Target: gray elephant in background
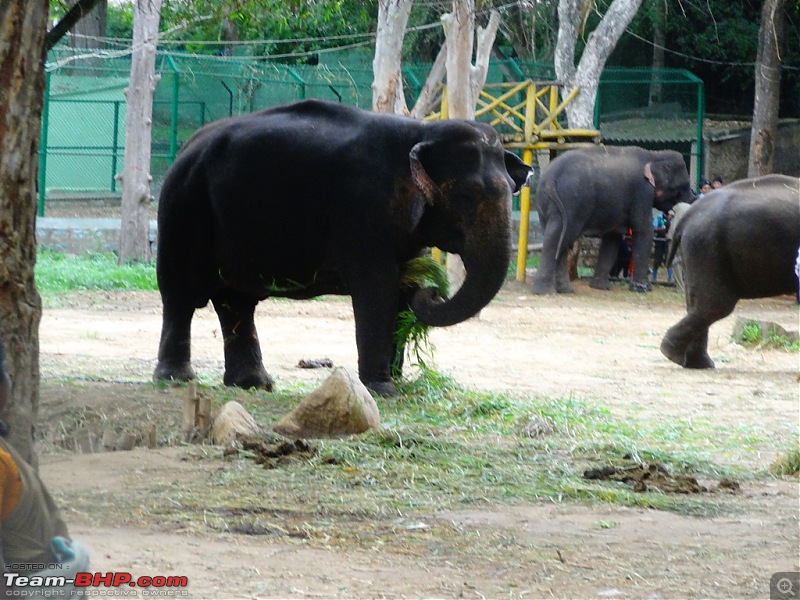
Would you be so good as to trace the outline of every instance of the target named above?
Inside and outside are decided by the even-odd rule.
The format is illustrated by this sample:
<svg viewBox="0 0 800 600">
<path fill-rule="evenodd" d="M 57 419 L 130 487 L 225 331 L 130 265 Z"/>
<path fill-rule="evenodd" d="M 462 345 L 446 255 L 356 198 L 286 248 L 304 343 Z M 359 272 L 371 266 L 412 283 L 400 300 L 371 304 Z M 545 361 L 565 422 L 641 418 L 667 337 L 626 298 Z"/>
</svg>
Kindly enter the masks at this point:
<svg viewBox="0 0 800 600">
<path fill-rule="evenodd" d="M 800 243 L 800 179 L 782 175 L 770 175 L 738 181 L 708 193 L 689 208 L 674 230 L 673 242 L 667 262 L 669 265 L 680 248 L 684 272 L 687 315 L 667 331 L 661 343 L 661 352 L 672 361 L 686 368 L 714 368 L 714 363 L 707 353 L 708 332 L 710 325 L 731 314 L 739 299 L 768 297 L 783 294 L 797 294 L 798 278 L 794 269 Z"/>
<path fill-rule="evenodd" d="M 533 280 L 533 294 L 570 293 L 575 291 L 569 280 L 566 262 L 569 248 L 582 234 L 602 239 L 591 288 L 610 290 L 609 272 L 616 258 L 622 235 L 631 228 L 634 273 L 631 279 L 631 290 L 648 291 L 649 262 L 653 241 L 652 208 L 667 212 L 678 202 L 691 202 L 693 198 L 687 169 L 681 153 L 673 151 L 651 151 L 632 146 L 622 147 L 596 147 L 566 152 L 552 161 L 540 178 L 535 196 L 544 237 L 540 263 Z"/>
</svg>

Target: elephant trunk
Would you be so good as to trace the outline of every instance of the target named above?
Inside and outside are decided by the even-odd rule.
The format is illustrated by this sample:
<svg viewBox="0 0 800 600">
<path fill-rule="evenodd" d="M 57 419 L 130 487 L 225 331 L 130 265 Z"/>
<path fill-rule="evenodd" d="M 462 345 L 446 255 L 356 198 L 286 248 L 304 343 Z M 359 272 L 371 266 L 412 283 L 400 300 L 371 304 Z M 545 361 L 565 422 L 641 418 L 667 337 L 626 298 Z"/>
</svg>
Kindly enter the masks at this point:
<svg viewBox="0 0 800 600">
<path fill-rule="evenodd" d="M 431 290 L 419 290 L 412 299 L 411 308 L 419 320 L 426 325 L 442 327 L 457 324 L 474 316 L 492 300 L 504 283 L 511 255 L 509 223 L 506 219 L 505 225 L 490 231 L 481 231 L 480 240 L 468 242 L 465 251 L 461 256 L 466 272 L 466 277 L 462 286 L 451 298 L 443 301 L 433 297 Z"/>
</svg>

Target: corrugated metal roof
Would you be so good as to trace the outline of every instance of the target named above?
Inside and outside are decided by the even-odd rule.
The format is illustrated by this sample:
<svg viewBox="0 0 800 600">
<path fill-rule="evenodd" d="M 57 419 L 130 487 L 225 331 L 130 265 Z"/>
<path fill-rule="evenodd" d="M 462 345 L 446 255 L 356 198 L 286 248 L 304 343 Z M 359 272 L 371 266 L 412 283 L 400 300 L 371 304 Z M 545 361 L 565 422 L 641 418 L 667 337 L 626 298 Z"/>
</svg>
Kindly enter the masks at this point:
<svg viewBox="0 0 800 600">
<path fill-rule="evenodd" d="M 697 121 L 690 119 L 662 119 L 630 118 L 632 119 L 617 120 L 601 123 L 600 130 L 603 140 L 611 142 L 639 143 L 643 142 L 658 143 L 688 143 L 694 141 L 697 136 Z M 750 125 L 749 121 L 726 120 L 722 121 L 706 119 L 703 124 L 703 136 L 708 139 L 748 129 Z"/>
</svg>

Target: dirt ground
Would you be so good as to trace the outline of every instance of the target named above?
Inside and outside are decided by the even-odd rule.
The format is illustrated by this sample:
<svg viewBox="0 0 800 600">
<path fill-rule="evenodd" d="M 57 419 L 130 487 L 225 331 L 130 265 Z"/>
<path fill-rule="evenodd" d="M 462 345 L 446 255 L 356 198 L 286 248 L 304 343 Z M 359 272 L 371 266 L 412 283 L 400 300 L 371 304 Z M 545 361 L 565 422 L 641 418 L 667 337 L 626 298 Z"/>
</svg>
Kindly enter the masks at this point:
<svg viewBox="0 0 800 600">
<path fill-rule="evenodd" d="M 260 536 L 137 525 L 135 515 L 118 523 L 104 516 L 102 507 L 147 480 L 180 481 L 201 480 L 220 470 L 221 460 L 187 460 L 196 447 L 179 446 L 108 453 L 49 452 L 46 444 L 41 449 L 41 474 L 65 510 L 72 534 L 91 549 L 93 570 L 188 577 L 193 598 L 385 598 L 768 597 L 770 576 L 777 571 L 798 571 L 798 480 L 762 478 L 745 482 L 722 517 L 694 517 L 662 511 L 551 500 L 510 506 L 489 504 L 435 514 L 401 515 L 389 525 L 396 542 L 348 547 L 285 536 Z M 557 398 L 580 398 L 607 407 L 619 418 L 710 419 L 730 429 L 757 424 L 758 444 L 726 459 L 764 470 L 798 433 L 798 354 L 774 349 L 746 349 L 729 340 L 736 315 L 775 321 L 790 329 L 798 328 L 798 310 L 791 297 L 742 302 L 734 314 L 711 328 L 710 353 L 719 368 L 707 371 L 686 371 L 667 361 L 657 349 L 664 331 L 683 316 L 682 300 L 675 291 L 663 287 L 648 295 L 631 294 L 621 288 L 605 294 L 581 284 L 573 296 L 535 297 L 518 284 L 510 283 L 476 320 L 433 332 L 437 366 L 461 384 L 487 390 L 520 392 Z M 42 423 L 51 428 L 67 408 L 86 405 L 111 407 L 124 400 L 125 384 L 150 382 L 160 332 L 160 300 L 156 293 L 89 293 L 73 296 L 45 310 L 41 326 Z M 353 321 L 348 298 L 328 298 L 309 302 L 272 301 L 260 304 L 257 319 L 266 368 L 281 386 L 321 381 L 329 371 L 297 369 L 299 359 L 329 357 L 335 365 L 356 369 Z M 222 378 L 222 344 L 213 310 L 199 310 L 193 324 L 193 364 L 202 381 L 217 382 Z M 482 551 L 516 544 L 527 548 L 525 555 Z M 96 511 L 72 499 L 86 494 L 97 499 Z M 157 391 L 168 401 L 180 404 L 180 395 L 168 389 Z M 69 390 L 71 377 L 83 382 L 78 392 Z M 414 535 L 413 547 L 403 542 Z"/>
</svg>

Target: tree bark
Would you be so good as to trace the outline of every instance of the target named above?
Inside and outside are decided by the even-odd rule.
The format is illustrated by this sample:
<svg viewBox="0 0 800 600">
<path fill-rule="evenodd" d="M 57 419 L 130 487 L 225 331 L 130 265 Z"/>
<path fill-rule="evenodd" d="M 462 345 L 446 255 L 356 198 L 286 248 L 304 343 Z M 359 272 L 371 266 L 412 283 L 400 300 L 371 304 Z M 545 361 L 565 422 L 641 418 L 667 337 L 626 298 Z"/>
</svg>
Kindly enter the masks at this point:
<svg viewBox="0 0 800 600">
<path fill-rule="evenodd" d="M 35 224 L 36 210 L 39 142 L 44 90 L 44 54 L 48 9 L 47 0 L 16 0 L 0 2 L 0 140 L 0 275 L 0 335 L 8 355 L 8 368 L 12 381 L 11 401 L 1 416 L 9 425 L 11 442 L 35 468 L 37 463 L 32 442 L 39 401 L 39 339 L 38 330 L 41 317 L 41 300 L 34 281 L 34 268 L 36 256 Z"/>
<path fill-rule="evenodd" d="M 589 11 L 593 4 L 592 0 L 560 0 L 558 8 L 559 22 L 558 40 L 554 58 L 556 76 L 563 86 L 562 90 L 566 94 L 576 87 L 581 91 L 565 109 L 569 126 L 573 128 L 592 128 L 594 124 L 594 109 L 600 76 L 607 60 L 614 49 L 620 37 L 640 7 L 642 0 L 614 0 L 605 13 L 595 30 L 589 34 L 587 42 L 577 65 L 575 56 L 578 36 L 583 30 Z"/>
<path fill-rule="evenodd" d="M 148 261 L 151 257 L 149 234 L 149 206 L 152 199 L 150 188 L 151 177 L 150 170 L 153 96 L 159 77 L 155 72 L 156 50 L 162 0 L 137 0 L 134 10 L 133 47 L 130 82 L 125 92 L 127 102 L 126 113 L 126 140 L 122 181 L 121 223 L 119 249 L 119 265 L 131 261 Z"/>
<path fill-rule="evenodd" d="M 787 0 L 766 0 L 762 8 L 758 50 L 755 71 L 755 93 L 754 110 L 749 153 L 748 177 L 754 177 L 773 173 L 776 144 L 781 76 L 781 55 L 784 37 L 785 22 L 784 11 Z"/>
<path fill-rule="evenodd" d="M 499 13 L 492 11 L 488 26 L 475 31 L 475 0 L 454 0 L 452 13 L 443 15 L 441 19 L 445 33 L 447 52 L 446 63 L 448 116 L 452 119 L 474 119 L 475 107 L 488 73 L 488 64 L 499 24 Z M 462 259 L 456 255 L 447 255 L 447 270 L 451 291 L 459 290 L 466 277 L 466 272 Z M 475 65 L 471 64 L 476 33 L 478 44 Z"/>
<path fill-rule="evenodd" d="M 402 76 L 402 50 L 406 26 L 413 2 L 412 0 L 380 0 L 379 5 L 375 53 L 373 63 L 373 97 L 372 106 L 374 111 L 388 113 L 407 114 L 408 112 L 403 91 Z"/>
<path fill-rule="evenodd" d="M 653 41 L 652 75 L 649 96 L 649 106 L 662 103 L 663 82 L 660 75 L 657 71 L 663 69 L 665 65 L 665 27 L 667 8 L 666 0 L 656 0 L 656 4 L 654 8 L 653 19 L 654 34 Z"/>
<path fill-rule="evenodd" d="M 411 112 L 410 116 L 420 119 L 429 114 L 435 105 L 437 99 L 435 94 L 445 77 L 446 72 L 447 44 L 445 40 L 439 51 Z"/>
</svg>

